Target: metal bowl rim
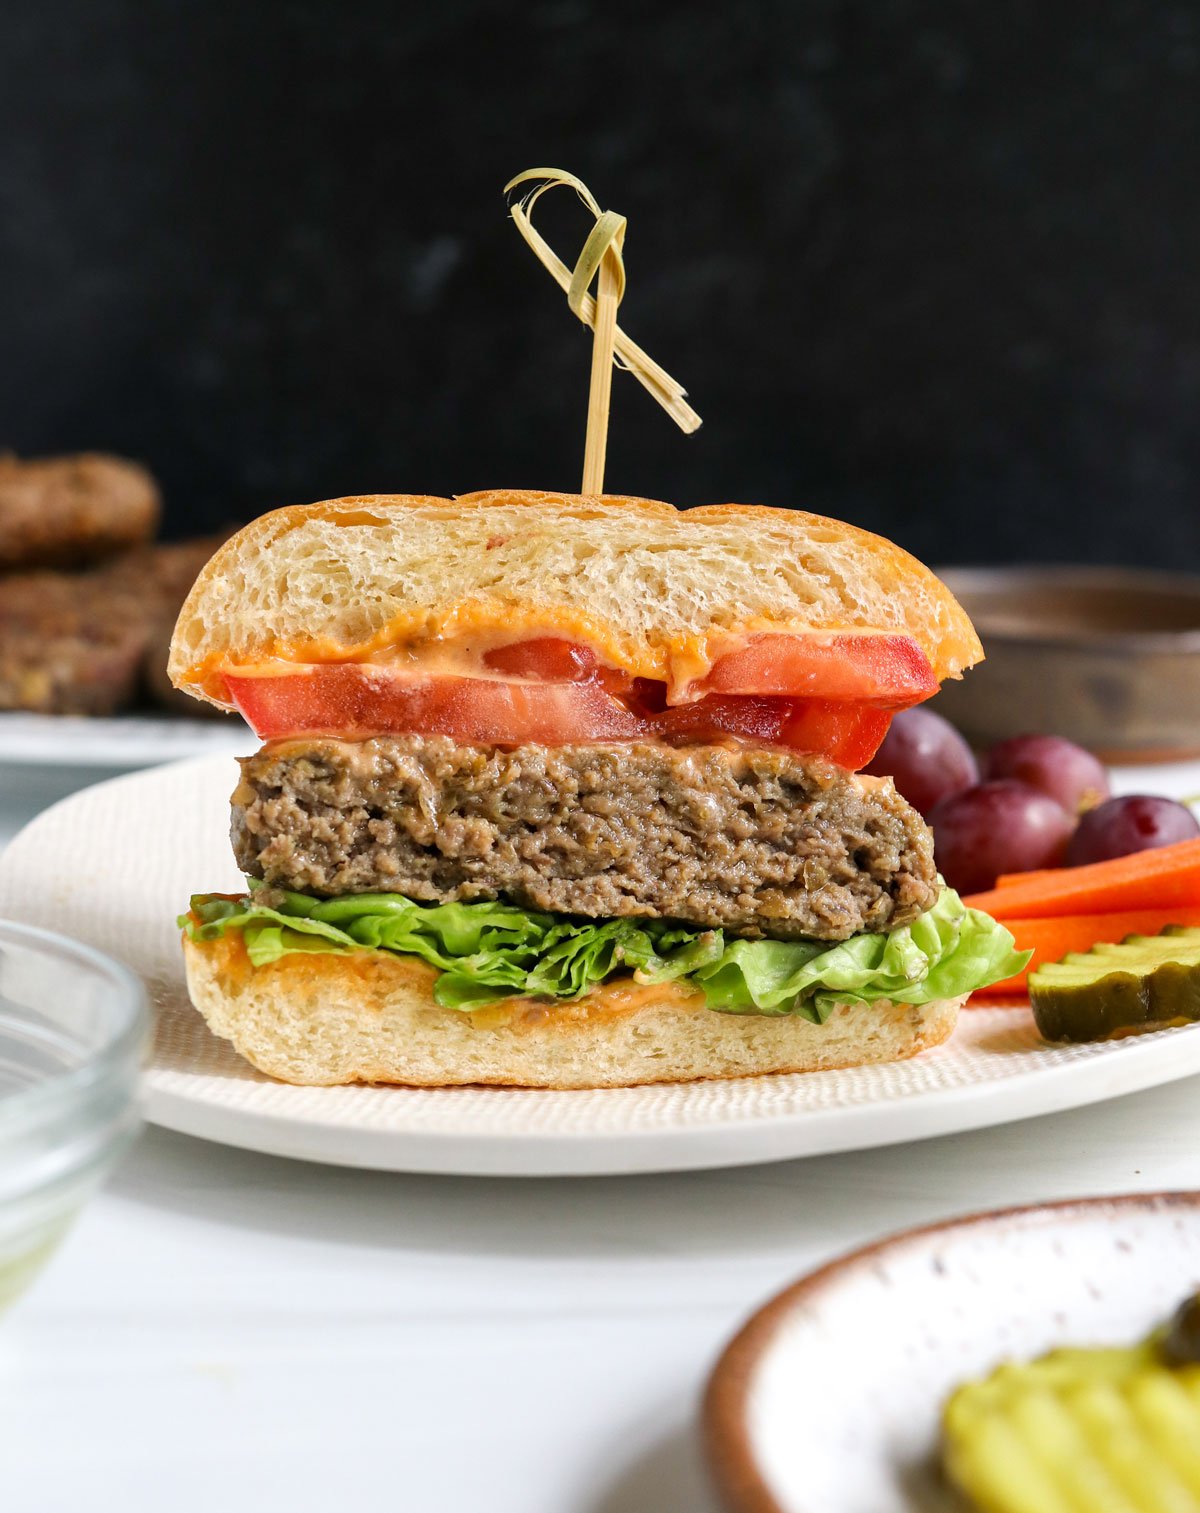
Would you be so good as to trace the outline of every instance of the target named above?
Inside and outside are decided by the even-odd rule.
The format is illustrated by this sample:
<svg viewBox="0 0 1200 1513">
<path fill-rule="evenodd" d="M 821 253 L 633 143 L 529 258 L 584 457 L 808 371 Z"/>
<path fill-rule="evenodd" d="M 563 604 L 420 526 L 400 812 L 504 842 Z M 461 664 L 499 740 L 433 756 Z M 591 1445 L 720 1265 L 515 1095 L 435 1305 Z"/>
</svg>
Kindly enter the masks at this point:
<svg viewBox="0 0 1200 1513">
<path fill-rule="evenodd" d="M 1170 592 L 1195 599 L 1200 616 L 1200 575 L 1151 569 L 1080 565 L 1018 564 L 999 567 L 951 565 L 936 569 L 953 593 L 969 592 L 972 587 L 1006 587 L 1030 582 L 1142 589 L 1152 593 Z M 1200 653 L 1200 624 L 1195 629 L 1097 632 L 1084 629 L 1048 631 L 987 630 L 985 643 L 1043 650 L 1122 652 L 1126 654 L 1151 651 L 1189 656 Z"/>
</svg>

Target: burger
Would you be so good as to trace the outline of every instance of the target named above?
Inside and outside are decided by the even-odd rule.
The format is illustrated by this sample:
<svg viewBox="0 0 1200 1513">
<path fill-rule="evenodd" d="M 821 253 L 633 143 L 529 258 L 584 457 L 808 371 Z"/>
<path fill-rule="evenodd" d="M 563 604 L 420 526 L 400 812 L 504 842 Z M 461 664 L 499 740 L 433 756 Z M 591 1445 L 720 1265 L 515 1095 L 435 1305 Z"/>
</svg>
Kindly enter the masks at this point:
<svg viewBox="0 0 1200 1513">
<path fill-rule="evenodd" d="M 264 1073 L 291 1083 L 605 1087 L 841 1067 L 906 1058 L 947 1038 L 967 994 L 1020 968 L 1008 932 L 940 884 L 929 830 L 888 779 L 861 776 L 897 711 L 925 699 L 983 655 L 969 619 L 935 575 L 891 543 L 849 525 L 798 511 L 729 505 L 686 510 L 643 499 L 497 490 L 454 498 L 368 495 L 279 510 L 253 522 L 216 551 L 186 600 L 173 636 L 169 672 L 178 689 L 243 715 L 264 745 L 244 761 L 232 801 L 232 845 L 248 886 L 241 896 L 198 894 L 181 920 L 190 997 L 211 1028 Z"/>
</svg>

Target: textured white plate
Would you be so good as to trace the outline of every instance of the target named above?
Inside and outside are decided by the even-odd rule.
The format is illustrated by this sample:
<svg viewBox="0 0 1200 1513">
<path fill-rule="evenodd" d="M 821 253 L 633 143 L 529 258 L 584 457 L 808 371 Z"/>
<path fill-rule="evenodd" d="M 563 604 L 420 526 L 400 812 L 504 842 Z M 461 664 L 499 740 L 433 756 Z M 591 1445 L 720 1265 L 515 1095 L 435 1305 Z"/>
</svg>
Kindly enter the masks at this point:
<svg viewBox="0 0 1200 1513">
<path fill-rule="evenodd" d="M 614 1173 L 733 1165 L 895 1143 L 1076 1106 L 1200 1072 L 1200 1026 L 1106 1045 L 1052 1048 L 1040 1043 L 1025 1009 L 968 1010 L 950 1043 L 907 1063 L 837 1072 L 606 1091 L 552 1092 L 501 1089 L 295 1088 L 262 1077 L 209 1032 L 186 998 L 175 918 L 193 891 L 235 891 L 241 884 L 228 844 L 228 800 L 237 773 L 231 758 L 207 758 L 120 777 L 75 794 L 33 820 L 0 857 L 0 915 L 58 929 L 123 959 L 144 976 L 158 1011 L 157 1048 L 146 1082 L 148 1118 L 172 1129 L 276 1154 L 395 1170 L 522 1175 Z"/>
<path fill-rule="evenodd" d="M 961 1508 L 937 1477 L 936 1454 L 940 1409 L 952 1388 L 1010 1358 L 1030 1358 L 1061 1344 L 1131 1343 L 1159 1324 L 1200 1282 L 1200 1193 L 1099 1199 L 986 1215 L 900 1235 L 831 1264 L 788 1289 L 755 1316 L 724 1353 L 711 1379 L 704 1409 L 708 1457 L 731 1513 L 948 1513 Z"/>
<path fill-rule="evenodd" d="M 0 765 L 15 764 L 60 767 L 88 766 L 122 768 L 145 767 L 206 754 L 232 754 L 251 751 L 257 743 L 241 719 L 213 720 L 138 714 L 100 718 L 0 712 Z"/>
</svg>

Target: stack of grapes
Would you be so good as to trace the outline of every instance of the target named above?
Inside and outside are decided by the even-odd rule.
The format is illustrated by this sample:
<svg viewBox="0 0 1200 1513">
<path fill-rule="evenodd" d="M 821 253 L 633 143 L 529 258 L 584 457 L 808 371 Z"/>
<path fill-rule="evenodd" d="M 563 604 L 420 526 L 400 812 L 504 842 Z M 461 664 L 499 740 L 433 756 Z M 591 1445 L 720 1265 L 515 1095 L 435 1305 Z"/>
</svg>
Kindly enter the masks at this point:
<svg viewBox="0 0 1200 1513">
<path fill-rule="evenodd" d="M 897 714 L 882 746 L 866 772 L 892 777 L 899 792 L 928 820 L 934 834 L 937 865 L 949 886 L 964 894 L 989 890 L 1001 875 L 1095 862 L 1200 836 L 1200 825 L 1188 807 L 1165 798 L 1143 795 L 1113 798 L 1104 766 L 1091 753 L 1059 737 L 1023 734 L 995 745 L 984 757 L 982 768 L 961 735 L 935 712 L 919 707 Z"/>
</svg>

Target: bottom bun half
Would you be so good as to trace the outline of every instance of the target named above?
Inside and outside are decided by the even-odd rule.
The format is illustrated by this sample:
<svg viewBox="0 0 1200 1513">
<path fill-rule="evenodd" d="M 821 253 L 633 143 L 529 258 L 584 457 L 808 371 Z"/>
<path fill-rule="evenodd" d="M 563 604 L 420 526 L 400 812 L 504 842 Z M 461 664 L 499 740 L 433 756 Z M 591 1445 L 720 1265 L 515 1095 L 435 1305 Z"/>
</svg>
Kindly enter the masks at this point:
<svg viewBox="0 0 1200 1513">
<path fill-rule="evenodd" d="M 952 1033 L 963 998 L 915 1006 L 840 1004 L 823 1026 L 792 1016 L 737 1015 L 708 1010 L 701 995 L 672 984 L 640 986 L 629 980 L 610 982 L 572 1003 L 511 999 L 470 1012 L 439 1006 L 432 997 L 436 973 L 423 963 L 379 953 L 290 955 L 269 966 L 253 967 L 239 936 L 232 934 L 212 942 L 183 941 L 190 998 L 212 1029 L 258 1069 L 276 1079 L 299 1085 L 386 1083 L 421 1086 L 496 1085 L 560 1089 L 597 1088 L 842 1068 L 905 1059 L 942 1042 Z"/>
</svg>

